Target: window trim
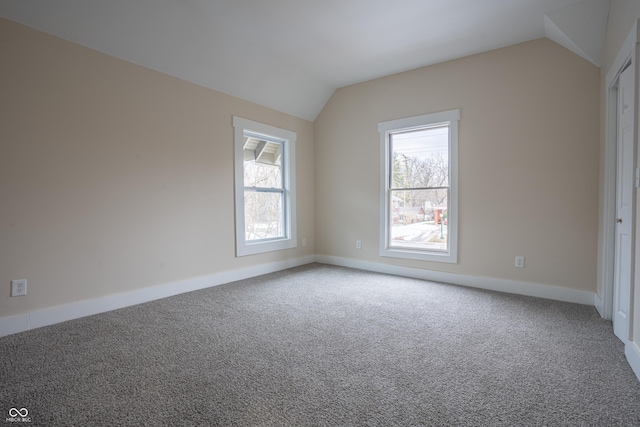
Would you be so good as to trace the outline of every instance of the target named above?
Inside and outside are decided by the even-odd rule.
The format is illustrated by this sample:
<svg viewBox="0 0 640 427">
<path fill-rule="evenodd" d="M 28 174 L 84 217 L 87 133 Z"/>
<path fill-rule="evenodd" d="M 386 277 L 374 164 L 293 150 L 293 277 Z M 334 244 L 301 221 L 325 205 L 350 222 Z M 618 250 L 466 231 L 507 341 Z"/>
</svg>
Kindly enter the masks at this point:
<svg viewBox="0 0 640 427">
<path fill-rule="evenodd" d="M 457 263 L 458 229 L 458 122 L 460 118 L 460 109 L 446 111 L 393 120 L 378 123 L 378 131 L 380 135 L 381 165 L 380 172 L 380 256 L 448 263 Z M 449 250 L 445 252 L 390 247 L 389 237 L 391 232 L 390 221 L 391 215 L 390 204 L 390 155 L 389 150 L 390 140 L 389 136 L 394 133 L 440 125 L 449 124 L 449 205 L 447 216 Z"/>
<path fill-rule="evenodd" d="M 295 144 L 297 136 L 295 132 L 235 116 L 233 116 L 234 138 L 234 166 L 236 245 L 236 257 L 251 255 L 293 248 L 297 247 L 296 226 L 296 190 L 295 159 Z M 245 131 L 268 138 L 283 141 L 283 162 L 282 166 L 284 206 L 283 211 L 284 221 L 283 228 L 285 237 L 281 238 L 258 239 L 251 242 L 245 239 L 244 184 L 244 156 L 243 151 Z"/>
</svg>

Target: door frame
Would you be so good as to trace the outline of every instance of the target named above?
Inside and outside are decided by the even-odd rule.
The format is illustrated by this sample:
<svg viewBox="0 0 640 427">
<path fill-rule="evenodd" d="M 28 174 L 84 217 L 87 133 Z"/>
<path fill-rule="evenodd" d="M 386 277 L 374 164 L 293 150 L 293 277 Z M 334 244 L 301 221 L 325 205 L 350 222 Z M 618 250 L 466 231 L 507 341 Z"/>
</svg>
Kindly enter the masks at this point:
<svg viewBox="0 0 640 427">
<path fill-rule="evenodd" d="M 599 280 L 602 285 L 602 295 L 595 294 L 595 305 L 602 317 L 606 319 L 612 319 L 613 309 L 615 254 L 616 185 L 617 165 L 617 84 L 619 76 L 630 62 L 634 75 L 634 107 L 634 170 L 637 174 L 638 120 L 638 93 L 639 87 L 638 44 L 640 40 L 640 19 L 634 23 L 630 32 L 608 72 L 605 79 L 605 123 L 604 184 L 602 206 L 602 252 L 600 256 L 600 275 Z M 631 289 L 633 289 L 635 256 L 636 204 L 635 194 L 638 186 L 634 185 L 634 191 L 632 221 L 632 255 Z M 633 323 L 633 301 L 628 321 L 630 331 Z"/>
</svg>

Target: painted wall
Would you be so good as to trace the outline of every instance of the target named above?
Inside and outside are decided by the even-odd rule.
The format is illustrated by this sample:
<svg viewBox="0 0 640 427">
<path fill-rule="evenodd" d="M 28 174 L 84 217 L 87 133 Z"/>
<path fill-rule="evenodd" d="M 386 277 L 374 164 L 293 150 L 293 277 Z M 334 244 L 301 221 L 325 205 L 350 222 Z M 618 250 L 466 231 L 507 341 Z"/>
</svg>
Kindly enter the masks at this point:
<svg viewBox="0 0 640 427">
<path fill-rule="evenodd" d="M 605 119 L 605 106 L 606 76 L 622 46 L 637 19 L 640 19 L 640 3 L 636 0 L 613 0 L 610 6 L 605 43 L 604 61 L 601 70 L 601 124 L 602 129 L 600 149 L 601 153 L 600 174 L 600 193 L 602 198 L 604 183 L 604 165 L 605 139 L 604 135 Z M 640 211 L 636 208 L 636 254 L 635 269 L 634 298 L 632 310 L 632 341 L 638 350 L 640 347 L 640 301 L 640 247 L 638 243 L 640 234 Z M 602 232 L 604 225 L 601 219 L 599 223 L 599 253 L 602 253 Z M 602 296 L 603 286 L 599 271 L 598 293 Z M 600 212 L 604 205 L 604 201 L 600 201 Z M 640 196 L 640 192 L 636 192 L 636 199 Z M 599 268 L 603 268 L 600 263 Z M 636 372 L 640 378 L 640 373 Z M 636 357 L 640 356 L 639 352 Z"/>
<path fill-rule="evenodd" d="M 628 35 L 632 26 L 640 16 L 640 3 L 636 0 L 612 0 L 610 6 L 604 47 L 603 62 L 601 69 L 604 78 Z"/>
<path fill-rule="evenodd" d="M 315 124 L 113 58 L 0 18 L 1 91 L 0 114 L 0 285 L 0 317 L 260 264 L 318 254 L 594 291 L 596 250 L 598 159 L 598 69 L 549 40 L 543 39 L 339 89 L 330 100 Z M 452 265 L 379 258 L 379 148 L 377 122 L 460 107 L 460 224 L 459 263 Z M 233 167 L 233 114 L 298 132 L 298 237 L 308 239 L 307 247 L 237 259 L 234 254 Z M 29 296 L 9 299 L 9 280 L 27 277 Z M 514 255 L 525 255 L 526 269 L 514 269 Z M 362 240 L 363 250 L 355 250 L 355 239 Z"/>
<path fill-rule="evenodd" d="M 314 172 L 312 123 L 146 69 L 62 40 L 0 18 L 0 232 L 0 318 L 67 303 L 235 269 L 314 254 Z M 297 132 L 298 237 L 308 239 L 308 247 L 235 259 L 233 157 L 233 114 Z M 10 279 L 28 279 L 28 296 L 9 299 Z"/>
<path fill-rule="evenodd" d="M 534 41 L 347 87 L 337 90 L 315 122 L 316 188 L 316 249 L 318 254 L 470 275 L 557 286 L 594 292 L 596 288 L 598 201 L 599 69 L 548 39 Z M 446 110 L 461 108 L 459 131 L 459 259 L 457 265 L 383 258 L 379 256 L 379 149 L 378 122 Z M 517 270 L 513 264 L 516 255 L 526 256 L 526 268 Z M 362 250 L 355 250 L 355 240 L 362 240 Z"/>
</svg>

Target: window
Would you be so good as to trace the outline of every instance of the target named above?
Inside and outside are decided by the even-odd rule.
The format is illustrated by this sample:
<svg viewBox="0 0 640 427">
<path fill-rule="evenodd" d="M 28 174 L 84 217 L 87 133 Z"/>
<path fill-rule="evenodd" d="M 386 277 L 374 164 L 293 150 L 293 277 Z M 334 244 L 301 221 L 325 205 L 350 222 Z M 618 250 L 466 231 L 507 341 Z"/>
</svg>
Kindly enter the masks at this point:
<svg viewBox="0 0 640 427">
<path fill-rule="evenodd" d="M 443 112 L 378 123 L 381 142 L 381 231 L 380 256 L 457 263 L 457 130 L 460 110 L 452 110 Z"/>
<path fill-rule="evenodd" d="M 295 176 L 295 149 L 296 133 L 234 116 L 235 200 L 236 226 L 236 256 L 242 256 L 291 248 L 296 247 Z"/>
</svg>

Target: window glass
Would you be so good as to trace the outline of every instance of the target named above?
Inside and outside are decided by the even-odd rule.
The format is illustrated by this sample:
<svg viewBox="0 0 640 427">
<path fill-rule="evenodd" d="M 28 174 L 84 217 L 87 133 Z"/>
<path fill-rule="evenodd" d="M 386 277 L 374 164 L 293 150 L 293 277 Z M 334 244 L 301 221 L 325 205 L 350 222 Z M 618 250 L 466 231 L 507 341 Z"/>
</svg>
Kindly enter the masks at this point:
<svg viewBox="0 0 640 427">
<path fill-rule="evenodd" d="M 457 136 L 459 109 L 378 123 L 381 145 L 381 199 L 380 255 L 392 257 L 456 263 L 457 259 Z"/>
<path fill-rule="evenodd" d="M 295 144 L 296 134 L 290 131 L 236 117 L 234 117 L 235 135 L 234 139 L 235 153 L 236 217 L 236 255 L 241 256 L 296 247 L 295 216 Z"/>
<path fill-rule="evenodd" d="M 390 184 L 391 208 L 389 246 L 397 248 L 422 249 L 440 251 L 448 251 L 447 229 L 449 166 L 448 148 L 449 144 L 449 125 L 407 131 L 401 131 L 389 134 L 389 144 L 391 164 L 389 168 L 390 172 Z"/>
</svg>

